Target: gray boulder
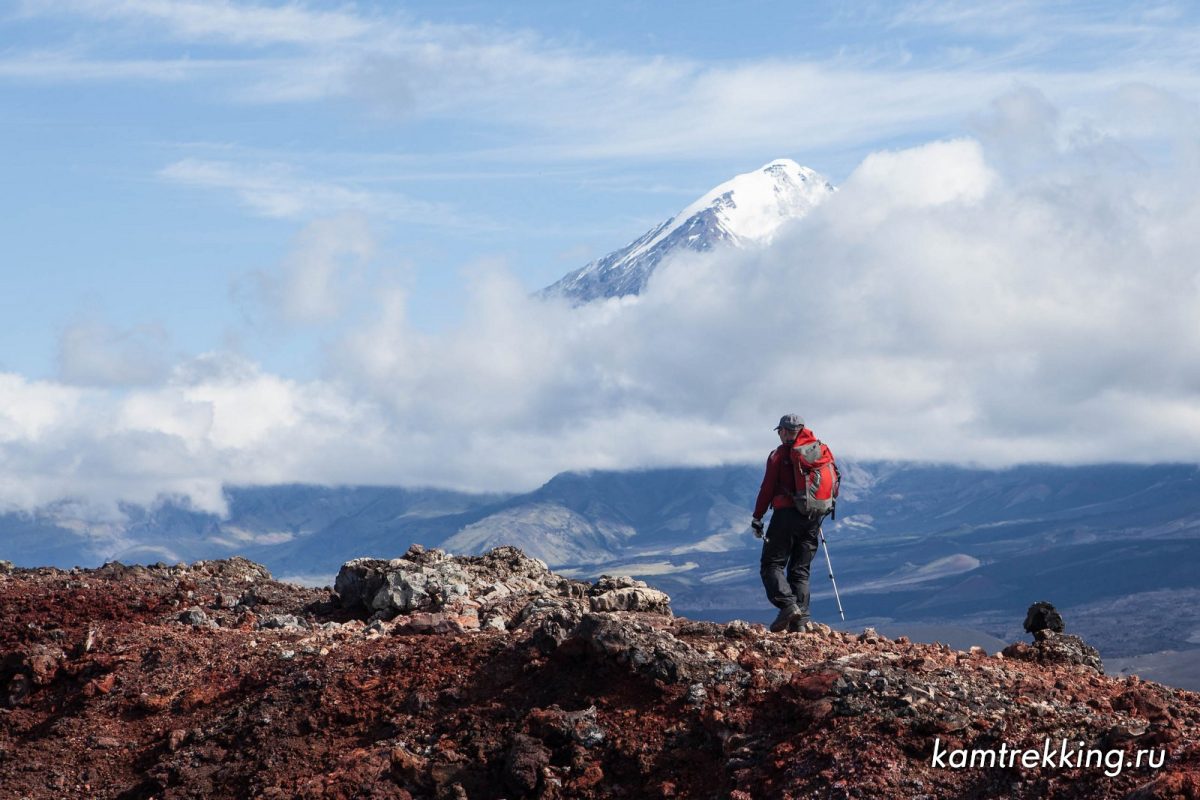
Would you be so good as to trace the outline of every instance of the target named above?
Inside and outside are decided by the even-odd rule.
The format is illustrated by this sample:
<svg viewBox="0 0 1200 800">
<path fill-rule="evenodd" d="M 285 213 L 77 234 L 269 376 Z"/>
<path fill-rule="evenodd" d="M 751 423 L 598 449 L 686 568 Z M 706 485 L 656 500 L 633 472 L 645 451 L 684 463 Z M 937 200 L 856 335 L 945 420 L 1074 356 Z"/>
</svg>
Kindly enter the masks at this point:
<svg viewBox="0 0 1200 800">
<path fill-rule="evenodd" d="M 312 626 L 307 621 L 290 614 L 275 614 L 264 617 L 258 622 L 256 627 L 261 630 L 269 630 L 302 631 L 307 630 Z"/>
<path fill-rule="evenodd" d="M 428 551 L 415 544 L 402 558 L 387 561 L 368 558 L 355 559 L 343 565 L 335 581 L 335 591 L 345 607 L 362 606 L 371 611 L 399 614 L 420 610 L 434 611 L 470 597 L 470 589 L 473 579 L 456 560 L 439 550 Z"/>
<path fill-rule="evenodd" d="M 1050 629 L 1041 629 L 1034 634 L 1035 640 L 1032 645 L 1021 642 L 1011 644 L 1002 651 L 1006 658 L 1035 662 L 1043 664 L 1070 664 L 1083 666 L 1094 670 L 1100 674 L 1104 674 L 1104 667 L 1098 651 L 1075 635 L 1057 633 Z"/>
<path fill-rule="evenodd" d="M 711 685 L 718 682 L 743 679 L 746 674 L 740 667 L 714 654 L 696 649 L 662 627 L 665 622 L 651 614 L 625 619 L 608 613 L 590 613 L 584 615 L 565 644 L 576 643 L 595 657 L 620 664 L 645 677 L 664 682 Z"/>
<path fill-rule="evenodd" d="M 363 558 L 344 563 L 335 582 L 335 590 L 344 608 L 361 607 L 369 611 L 387 615 L 450 611 L 477 615 L 491 630 L 504 630 L 516 615 L 536 597 L 584 597 L 588 585 L 554 574 L 544 562 L 528 557 L 516 547 L 500 547 L 480 556 L 453 557 L 440 550 L 413 545 L 401 558 L 389 560 Z"/>
<path fill-rule="evenodd" d="M 197 606 L 192 606 L 178 615 L 178 620 L 183 623 L 195 627 L 205 627 L 212 628 L 218 626 L 202 609 Z"/>
<path fill-rule="evenodd" d="M 636 611 L 671 615 L 669 596 L 658 590 L 651 588 L 645 582 L 624 576 L 616 577 L 604 575 L 587 591 L 591 610 L 596 612 L 615 611 Z"/>
</svg>

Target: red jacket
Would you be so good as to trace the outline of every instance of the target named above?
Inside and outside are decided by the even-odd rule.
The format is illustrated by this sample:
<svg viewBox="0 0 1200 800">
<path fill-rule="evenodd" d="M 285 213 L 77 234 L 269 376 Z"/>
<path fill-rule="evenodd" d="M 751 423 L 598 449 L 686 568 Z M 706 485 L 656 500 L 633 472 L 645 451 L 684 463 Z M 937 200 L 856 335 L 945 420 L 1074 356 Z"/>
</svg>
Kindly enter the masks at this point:
<svg viewBox="0 0 1200 800">
<path fill-rule="evenodd" d="M 802 430 L 795 443 L 782 443 L 768 456 L 764 478 L 757 498 L 753 515 L 754 519 L 761 519 L 769 506 L 775 509 L 796 507 L 793 497 L 796 492 L 795 471 L 792 462 L 792 448 L 797 444 L 802 445 L 817 440 L 808 428 Z"/>
</svg>

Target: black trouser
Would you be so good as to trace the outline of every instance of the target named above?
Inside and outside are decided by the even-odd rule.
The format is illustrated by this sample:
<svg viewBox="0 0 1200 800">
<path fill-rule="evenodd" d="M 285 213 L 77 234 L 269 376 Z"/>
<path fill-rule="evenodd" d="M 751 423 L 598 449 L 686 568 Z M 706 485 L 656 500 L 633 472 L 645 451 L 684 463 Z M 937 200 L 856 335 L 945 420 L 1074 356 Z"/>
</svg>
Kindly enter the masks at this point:
<svg viewBox="0 0 1200 800">
<path fill-rule="evenodd" d="M 821 518 L 813 519 L 794 508 L 781 508 L 773 511 L 762 550 L 760 574 L 770 602 L 780 609 L 796 604 L 805 616 L 809 613 L 809 588 L 810 566 L 817 550 Z"/>
</svg>

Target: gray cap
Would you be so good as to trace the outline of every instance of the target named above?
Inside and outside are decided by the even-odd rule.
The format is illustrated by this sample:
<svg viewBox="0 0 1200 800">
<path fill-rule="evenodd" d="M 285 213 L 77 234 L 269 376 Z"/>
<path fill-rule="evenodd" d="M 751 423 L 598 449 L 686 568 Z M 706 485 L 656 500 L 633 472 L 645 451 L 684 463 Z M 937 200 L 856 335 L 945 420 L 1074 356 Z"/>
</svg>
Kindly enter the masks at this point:
<svg viewBox="0 0 1200 800">
<path fill-rule="evenodd" d="M 784 428 L 794 430 L 800 430 L 804 428 L 804 421 L 798 414 L 787 414 L 780 418 L 779 425 L 774 429 L 777 430 Z"/>
</svg>

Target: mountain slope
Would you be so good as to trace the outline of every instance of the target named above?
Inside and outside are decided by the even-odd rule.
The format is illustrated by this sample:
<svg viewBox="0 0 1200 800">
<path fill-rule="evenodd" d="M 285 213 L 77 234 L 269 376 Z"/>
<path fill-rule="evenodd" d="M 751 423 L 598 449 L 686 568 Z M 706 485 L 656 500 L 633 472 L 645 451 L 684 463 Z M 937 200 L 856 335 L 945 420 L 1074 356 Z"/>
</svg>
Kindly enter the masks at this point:
<svg viewBox="0 0 1200 800">
<path fill-rule="evenodd" d="M 628 245 L 567 275 L 543 291 L 545 295 L 566 297 L 578 304 L 604 298 L 638 294 L 644 289 L 651 274 L 664 258 L 681 250 L 704 252 L 720 246 L 748 247 L 767 244 L 786 221 L 801 218 L 831 195 L 835 188 L 821 175 L 788 159 L 778 159 L 755 171 L 739 175 L 708 192 L 675 216 L 659 225 Z"/>
</svg>

